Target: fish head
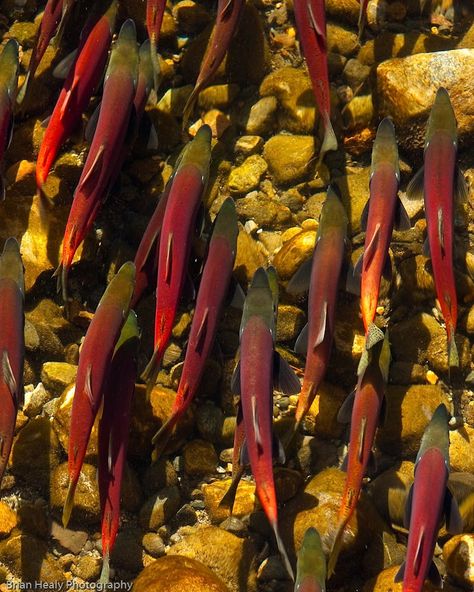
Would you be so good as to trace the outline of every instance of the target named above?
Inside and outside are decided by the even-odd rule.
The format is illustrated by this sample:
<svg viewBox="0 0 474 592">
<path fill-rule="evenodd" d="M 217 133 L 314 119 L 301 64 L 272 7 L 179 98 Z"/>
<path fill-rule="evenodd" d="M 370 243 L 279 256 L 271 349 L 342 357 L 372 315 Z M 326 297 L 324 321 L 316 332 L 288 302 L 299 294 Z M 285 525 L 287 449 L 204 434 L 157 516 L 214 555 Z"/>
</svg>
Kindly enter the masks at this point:
<svg viewBox="0 0 474 592">
<path fill-rule="evenodd" d="M 275 339 L 276 327 L 274 309 L 274 301 L 267 274 L 264 268 L 258 268 L 254 275 L 245 300 L 244 305 L 240 330 L 241 335 L 249 319 L 256 316 L 260 317 L 268 327 Z"/>
<path fill-rule="evenodd" d="M 239 232 L 238 225 L 238 218 L 234 200 L 229 196 L 223 203 L 217 215 L 212 233 L 212 238 L 217 237 L 224 238 L 229 244 L 235 255 L 238 233 Z"/>
<path fill-rule="evenodd" d="M 112 279 L 108 285 L 99 303 L 98 307 L 111 303 L 115 304 L 122 307 L 124 320 L 128 313 L 131 298 L 133 294 L 135 283 L 136 268 L 134 262 L 128 261 L 122 265 L 118 272 Z"/>
<path fill-rule="evenodd" d="M 437 92 L 429 117 L 427 127 L 425 141 L 425 151 L 434 134 L 440 131 L 447 133 L 452 139 L 455 146 L 457 146 L 457 124 L 454 112 L 447 89 L 440 87 Z"/>
<path fill-rule="evenodd" d="M 320 535 L 317 529 L 313 527 L 309 527 L 306 531 L 297 557 L 297 575 L 295 585 L 295 591 L 301 590 L 301 592 L 305 589 L 302 585 L 305 580 L 307 581 L 310 579 L 318 583 L 322 591 L 325 591 L 326 571 L 327 573 L 326 558 L 323 549 Z"/>
<path fill-rule="evenodd" d="M 205 124 L 199 128 L 194 138 L 186 144 L 178 158 L 176 166 L 176 175 L 180 168 L 190 164 L 196 166 L 201 173 L 203 183 L 206 184 L 209 176 L 209 170 L 211 154 L 211 148 L 212 132 L 210 126 Z"/>
<path fill-rule="evenodd" d="M 118 340 L 115 348 L 114 353 L 118 351 L 121 347 L 129 347 L 134 348 L 138 347 L 139 339 L 140 335 L 136 313 L 131 309 L 128 314 L 127 318 L 123 326 Z"/>
<path fill-rule="evenodd" d="M 433 448 L 439 449 L 444 456 L 447 468 L 449 471 L 449 413 L 444 404 L 440 404 L 434 412 L 431 419 L 424 432 L 421 442 L 419 451 L 416 460 L 415 466 L 421 458 L 426 450 Z"/>
<path fill-rule="evenodd" d="M 0 56 L 0 89 L 6 88 L 9 98 L 13 101 L 16 96 L 17 91 L 19 64 L 19 43 L 13 38 L 6 43 Z"/>
<path fill-rule="evenodd" d="M 123 24 L 118 35 L 117 39 L 112 48 L 106 73 L 105 80 L 119 72 L 128 72 L 132 77 L 136 86 L 138 75 L 138 69 L 139 57 L 135 25 L 133 19 L 127 19 Z"/>
<path fill-rule="evenodd" d="M 25 291 L 24 286 L 24 278 L 23 265 L 20 253 L 20 248 L 18 242 L 14 237 L 11 237 L 6 240 L 3 252 L 0 258 L 0 279 L 7 278 L 14 280 L 17 284 L 23 296 Z"/>
<path fill-rule="evenodd" d="M 375 172 L 378 164 L 383 162 L 391 164 L 393 166 L 398 182 L 400 178 L 398 148 L 395 133 L 395 129 L 391 117 L 385 117 L 380 123 L 378 127 L 377 132 L 372 151 L 371 172 L 371 177 Z"/>
<path fill-rule="evenodd" d="M 149 38 L 142 43 L 139 49 L 139 63 L 138 67 L 139 77 L 145 81 L 146 89 L 146 93 L 148 96 L 150 92 L 154 85 L 154 80 L 155 72 L 151 57 L 150 42 Z M 158 78 L 160 78 L 160 72 L 158 72 Z"/>
<path fill-rule="evenodd" d="M 333 229 L 340 229 L 345 236 L 347 232 L 348 220 L 347 214 L 343 205 L 335 189 L 331 185 L 328 187 L 326 199 L 323 205 L 319 220 L 317 239 L 318 240 L 327 232 Z"/>
</svg>

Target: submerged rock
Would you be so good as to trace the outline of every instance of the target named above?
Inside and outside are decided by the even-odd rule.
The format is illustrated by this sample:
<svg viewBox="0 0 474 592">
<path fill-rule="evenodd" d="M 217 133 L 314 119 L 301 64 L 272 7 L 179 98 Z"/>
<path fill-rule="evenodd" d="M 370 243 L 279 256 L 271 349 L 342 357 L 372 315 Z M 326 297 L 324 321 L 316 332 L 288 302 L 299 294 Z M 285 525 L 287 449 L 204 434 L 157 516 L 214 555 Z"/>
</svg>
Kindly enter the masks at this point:
<svg viewBox="0 0 474 592">
<path fill-rule="evenodd" d="M 283 185 L 299 181 L 307 177 L 311 176 L 314 165 L 311 161 L 315 155 L 316 149 L 315 137 L 309 136 L 278 134 L 269 139 L 265 144 L 263 155 L 268 164 L 269 170 L 274 180 L 277 185 Z"/>
<path fill-rule="evenodd" d="M 460 584 L 463 588 L 470 589 L 474 589 L 474 534 L 463 534 L 452 537 L 443 547 L 443 558 L 445 562 L 447 571 L 449 575 L 456 583 Z"/>
<path fill-rule="evenodd" d="M 189 592 L 229 592 L 229 589 L 217 575 L 202 563 L 193 558 L 170 555 L 165 557 L 158 559 L 146 567 L 137 577 L 133 586 L 133 592 L 181 592 L 185 590 Z"/>
</svg>

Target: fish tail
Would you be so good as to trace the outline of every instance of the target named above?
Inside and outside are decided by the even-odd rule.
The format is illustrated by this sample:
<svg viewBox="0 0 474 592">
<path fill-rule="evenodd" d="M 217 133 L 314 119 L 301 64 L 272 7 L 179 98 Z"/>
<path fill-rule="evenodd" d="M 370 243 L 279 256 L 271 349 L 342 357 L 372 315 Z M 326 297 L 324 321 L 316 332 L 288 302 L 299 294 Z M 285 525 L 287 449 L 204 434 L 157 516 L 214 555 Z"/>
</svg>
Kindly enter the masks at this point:
<svg viewBox="0 0 474 592">
<path fill-rule="evenodd" d="M 459 367 L 459 357 L 457 348 L 455 340 L 455 334 L 454 330 L 451 330 L 448 340 L 448 357 L 449 367 Z"/>
<path fill-rule="evenodd" d="M 110 579 L 110 558 L 109 549 L 108 547 L 103 557 L 103 561 L 101 573 L 99 578 L 98 583 L 103 584 L 108 584 Z"/>
<path fill-rule="evenodd" d="M 232 514 L 238 487 L 239 484 L 244 471 L 243 466 L 239 466 L 237 470 L 233 476 L 231 484 L 229 488 L 219 503 L 220 508 L 228 509 L 230 514 Z"/>
<path fill-rule="evenodd" d="M 73 507 L 74 499 L 75 492 L 77 484 L 77 479 L 70 479 L 69 485 L 63 511 L 62 518 L 62 522 L 65 529 L 69 522 Z"/>
<path fill-rule="evenodd" d="M 319 167 L 325 155 L 328 151 L 332 151 L 337 150 L 338 144 L 336 136 L 328 113 L 323 115 L 323 120 L 324 134 L 323 141 L 321 147 L 317 166 Z"/>
<path fill-rule="evenodd" d="M 48 210 L 52 209 L 53 205 L 52 201 L 48 198 L 43 189 L 43 184 L 37 186 L 36 196 L 38 204 L 38 211 L 41 229 L 47 234 L 49 230 L 49 217 Z"/>
<path fill-rule="evenodd" d="M 155 350 L 148 364 L 142 374 L 141 378 L 146 384 L 146 392 L 147 400 L 149 400 L 152 391 L 156 383 L 157 377 L 159 372 L 161 355 L 159 357 L 159 352 L 160 348 L 158 346 Z"/>
<path fill-rule="evenodd" d="M 150 58 L 153 70 L 153 80 L 156 99 L 157 99 L 157 95 L 159 87 L 160 79 L 160 69 L 158 57 L 157 43 L 156 36 L 152 35 L 153 38 L 150 38 Z"/>
<path fill-rule="evenodd" d="M 186 130 L 187 127 L 193 113 L 194 108 L 200 91 L 200 86 L 196 85 L 188 98 L 183 111 L 182 130 Z"/>
<path fill-rule="evenodd" d="M 155 446 L 155 455 L 160 456 L 166 447 L 173 433 L 176 424 L 180 416 L 176 413 L 173 413 L 168 419 L 160 428 L 155 434 L 152 439 L 152 445 Z"/>
<path fill-rule="evenodd" d="M 362 44 L 362 39 L 365 27 L 366 17 L 366 13 L 364 8 L 364 4 L 363 0 L 361 0 L 360 3 L 360 8 L 358 22 L 358 38 L 359 44 Z"/>
<path fill-rule="evenodd" d="M 339 524 L 330 553 L 328 561 L 327 569 L 328 579 L 334 574 L 338 558 L 341 550 L 343 539 L 343 534 L 348 520 L 342 520 Z"/>
<path fill-rule="evenodd" d="M 272 528 L 274 532 L 275 537 L 278 549 L 286 569 L 292 581 L 294 581 L 294 573 L 284 544 L 279 531 L 278 525 L 276 520 L 272 522 Z"/>
</svg>

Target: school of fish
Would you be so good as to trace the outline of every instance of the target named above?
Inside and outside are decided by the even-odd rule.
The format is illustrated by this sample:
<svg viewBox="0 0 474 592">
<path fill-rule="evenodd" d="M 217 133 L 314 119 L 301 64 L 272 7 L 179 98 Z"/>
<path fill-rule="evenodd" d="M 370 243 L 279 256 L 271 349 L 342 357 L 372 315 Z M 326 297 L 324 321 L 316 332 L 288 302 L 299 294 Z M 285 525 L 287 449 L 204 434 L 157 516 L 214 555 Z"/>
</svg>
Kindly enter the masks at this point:
<svg viewBox="0 0 474 592">
<path fill-rule="evenodd" d="M 220 204 L 207 240 L 198 280 L 192 272 L 196 243 L 204 240 L 201 221 L 213 157 L 212 129 L 204 123 L 183 146 L 132 261 L 125 262 L 110 281 L 91 320 L 80 351 L 69 432 L 68 453 L 69 488 L 63 511 L 64 527 L 74 518 L 74 499 L 94 422 L 99 417 L 98 483 L 100 496 L 103 564 L 100 582 L 109 581 L 109 563 L 119 527 L 121 491 L 136 381 L 146 383 L 147 397 L 154 389 L 180 304 L 189 290 L 195 308 L 171 415 L 152 439 L 156 456 L 164 455 L 171 436 L 195 398 L 226 306 L 242 309 L 238 355 L 231 388 L 238 401 L 232 465 L 232 485 L 220 504 L 232 510 L 238 483 L 248 467 L 255 481 L 256 495 L 274 534 L 277 549 L 296 592 L 325 592 L 327 579 L 337 572 L 347 526 L 353 518 L 366 478 L 375 471 L 374 446 L 378 426 L 383 422 L 391 359 L 389 325 L 376 316 L 382 277 L 392 280 L 392 263 L 389 253 L 393 230 L 408 231 L 412 224 L 399 196 L 400 171 L 396 129 L 390 117 L 380 121 L 372 149 L 370 183 L 360 225 L 365 234 L 364 251 L 355 265 L 351 266 L 348 209 L 335 184 L 328 185 L 319 220 L 314 253 L 283 288 L 273 267 L 258 267 L 249 286 L 237 287 L 233 272 L 238 247 L 239 217 L 231 196 Z M 166 5 L 163 0 L 146 0 L 146 28 L 149 38 L 139 47 L 135 22 L 121 19 L 118 0 L 111 0 L 101 13 L 95 6 L 84 26 L 77 51 L 63 62 L 65 82 L 46 125 L 36 164 L 36 190 L 44 203 L 42 217 L 47 224 L 50 208 L 43 188 L 62 148 L 80 124 L 93 96 L 101 89 L 102 98 L 85 131 L 90 147 L 76 188 L 64 234 L 60 263 L 56 273 L 66 316 L 69 312 L 68 274 L 80 246 L 86 238 L 139 135 L 147 101 L 155 100 L 160 86 L 159 34 Z M 358 292 L 366 340 L 352 391 L 340 409 L 337 420 L 350 425 L 347 455 L 341 467 L 347 477 L 329 549 L 322 544 L 323 534 L 309 525 L 294 563 L 281 535 L 273 464 L 284 464 L 292 441 L 301 428 L 327 372 L 334 343 L 339 293 L 344 285 Z M 437 301 L 446 329 L 446 349 L 450 371 L 459 365 L 456 337 L 458 312 L 454 265 L 454 212 L 456 200 L 465 200 L 469 192 L 457 162 L 457 122 L 448 91 L 440 85 L 435 91 L 426 127 L 423 168 L 407 186 L 407 200 L 423 198 L 427 229 L 425 256 L 430 259 Z M 441 404 L 427 425 L 416 460 L 413 485 L 406 502 L 407 554 L 394 581 L 401 581 L 403 592 L 421 592 L 426 578 L 438 587 L 443 581 L 432 558 L 443 519 L 450 534 L 462 532 L 463 525 L 456 501 L 447 486 L 449 474 L 449 411 Z M 15 238 L 6 238 L 0 266 L 0 484 L 9 459 L 17 413 L 23 403 L 24 325 L 24 280 L 19 244 Z M 19 44 L 10 38 L 0 56 L 0 162 L 8 149 L 13 127 L 13 112 L 26 104 L 35 74 L 52 36 L 64 35 L 75 1 L 47 0 L 24 85 L 18 90 Z M 339 146 L 331 120 L 325 6 L 323 0 L 294 0 L 294 21 L 323 127 L 319 163 Z M 240 24 L 244 0 L 218 0 L 215 25 L 194 87 L 183 109 L 183 131 L 187 132 L 200 93 L 213 81 Z M 306 361 L 302 381 L 275 348 L 279 295 L 281 291 L 294 298 L 307 298 L 308 320 L 293 348 Z M 293 427 L 281 443 L 273 429 L 273 391 L 299 396 Z M 154 329 L 140 325 L 134 310 L 147 293 L 155 291 Z M 140 340 L 142 331 L 153 332 L 153 350 L 144 369 L 138 366 Z M 359 39 L 364 35 L 368 0 L 360 0 Z M 2 179 L 0 190 L 5 198 L 5 184 Z"/>
</svg>

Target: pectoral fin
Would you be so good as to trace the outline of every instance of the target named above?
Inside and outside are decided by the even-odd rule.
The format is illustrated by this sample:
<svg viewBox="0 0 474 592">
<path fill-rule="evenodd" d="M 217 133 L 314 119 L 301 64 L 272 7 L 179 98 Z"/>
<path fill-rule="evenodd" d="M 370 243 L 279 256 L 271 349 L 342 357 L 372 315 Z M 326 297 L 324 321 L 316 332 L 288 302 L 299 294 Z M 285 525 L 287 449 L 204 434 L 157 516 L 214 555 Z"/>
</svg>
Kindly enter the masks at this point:
<svg viewBox="0 0 474 592">
<path fill-rule="evenodd" d="M 287 395 L 295 394 L 299 393 L 301 389 L 301 385 L 300 381 L 288 363 L 277 351 L 274 352 L 273 371 L 273 383 L 275 389 Z"/>
<path fill-rule="evenodd" d="M 313 351 L 322 343 L 326 335 L 328 320 L 328 304 L 325 300 L 319 319 L 319 323 L 318 332 L 314 344 L 312 343 Z"/>
<path fill-rule="evenodd" d="M 79 49 L 76 49 L 71 52 L 57 64 L 52 73 L 54 78 L 60 79 L 64 79 L 67 77 L 72 65 L 76 58 Z"/>
<path fill-rule="evenodd" d="M 93 162 L 91 166 L 81 181 L 79 186 L 81 190 L 84 190 L 87 185 L 91 183 L 95 186 L 99 179 L 101 174 L 104 163 L 104 158 L 105 146 L 103 143 L 98 150 L 96 154 Z M 87 194 L 89 192 L 86 190 Z"/>
<path fill-rule="evenodd" d="M 100 111 L 101 103 L 99 103 L 93 112 L 87 123 L 84 135 L 87 142 L 90 143 L 92 142 L 96 129 Z M 72 92 L 72 89 L 68 92 Z"/>
<path fill-rule="evenodd" d="M 460 201 L 460 203 L 467 201 L 469 194 L 468 187 L 464 175 L 460 169 L 457 165 L 456 167 L 454 178 L 454 190 L 455 198 Z"/>
<path fill-rule="evenodd" d="M 414 487 L 412 483 L 405 503 L 404 522 L 404 527 L 408 530 L 410 525 L 412 508 L 413 496 L 413 491 Z"/>
<path fill-rule="evenodd" d="M 296 297 L 300 297 L 304 294 L 309 290 L 311 276 L 312 262 L 312 257 L 302 264 L 292 277 L 288 283 L 286 287 L 286 292 L 291 295 Z"/>
<path fill-rule="evenodd" d="M 356 391 L 355 388 L 346 398 L 341 406 L 337 415 L 337 421 L 340 423 L 348 424 L 351 420 Z"/>
<path fill-rule="evenodd" d="M 404 561 L 400 567 L 396 575 L 395 574 L 394 582 L 397 583 L 402 582 L 405 576 L 406 562 Z"/>
<path fill-rule="evenodd" d="M 364 207 L 361 215 L 360 224 L 362 232 L 366 232 L 367 228 L 368 217 L 370 205 L 370 198 L 366 203 Z"/>
<path fill-rule="evenodd" d="M 372 236 L 369 243 L 365 249 L 363 264 L 363 269 L 366 270 L 370 265 L 375 255 L 379 248 L 380 230 L 380 223 L 378 223 Z"/>
<path fill-rule="evenodd" d="M 432 560 L 429 570 L 428 574 L 428 578 L 436 588 L 442 588 L 443 583 L 442 580 L 441 576 L 435 563 Z"/>
<path fill-rule="evenodd" d="M 295 344 L 294 349 L 295 353 L 305 356 L 307 355 L 308 343 L 308 323 L 303 328 L 298 337 Z"/>
<path fill-rule="evenodd" d="M 423 550 L 424 532 L 424 528 L 421 528 L 419 532 L 419 536 L 415 553 L 413 569 L 414 576 L 417 577 L 419 573 L 422 561 Z"/>
<path fill-rule="evenodd" d="M 231 388 L 231 392 L 237 395 L 241 395 L 241 384 L 240 375 L 241 365 L 240 360 L 239 360 L 235 368 L 231 379 L 231 383 L 230 388 Z"/>
<path fill-rule="evenodd" d="M 424 167 L 421 167 L 419 171 L 415 175 L 410 182 L 407 187 L 406 194 L 408 199 L 418 201 L 423 199 L 424 191 Z"/>
<path fill-rule="evenodd" d="M 197 336 L 197 341 L 196 350 L 202 353 L 202 350 L 206 337 L 208 325 L 209 308 L 206 306 L 199 328 Z"/>
<path fill-rule="evenodd" d="M 453 535 L 455 534 L 459 534 L 463 532 L 463 520 L 460 514 L 459 508 L 457 502 L 449 488 L 447 487 L 444 502 L 444 508 L 446 520 L 446 528 L 449 533 Z"/>
</svg>

